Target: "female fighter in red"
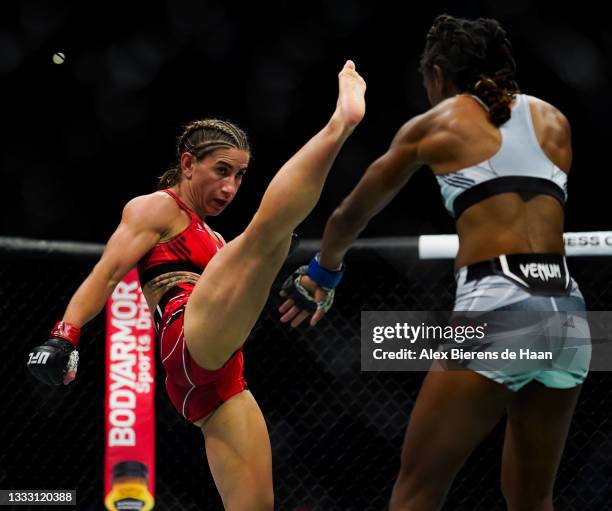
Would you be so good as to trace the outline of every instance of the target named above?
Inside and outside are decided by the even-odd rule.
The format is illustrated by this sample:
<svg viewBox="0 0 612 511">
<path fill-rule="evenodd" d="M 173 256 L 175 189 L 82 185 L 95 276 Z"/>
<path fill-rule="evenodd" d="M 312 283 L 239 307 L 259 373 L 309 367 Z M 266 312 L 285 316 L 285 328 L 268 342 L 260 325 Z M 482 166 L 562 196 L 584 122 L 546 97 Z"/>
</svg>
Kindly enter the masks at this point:
<svg viewBox="0 0 612 511">
<path fill-rule="evenodd" d="M 226 509 L 234 511 L 273 510 L 272 464 L 269 437 L 263 416 L 243 377 L 243 357 L 241 348 L 266 302 L 271 286 L 289 251 L 293 231 L 316 205 L 332 163 L 342 146 L 365 113 L 365 83 L 349 60 L 339 73 L 339 93 L 336 108 L 328 123 L 276 173 L 266 191 L 257 212 L 243 233 L 227 244 L 205 224 L 205 217 L 219 215 L 235 197 L 249 164 L 250 150 L 245 134 L 233 124 L 217 120 L 202 120 L 188 125 L 178 141 L 178 166 L 161 177 L 161 191 L 131 199 L 125 206 L 120 224 L 109 240 L 101 259 L 73 296 L 63 318 L 52 331 L 50 340 L 31 351 L 28 367 L 34 375 L 47 384 L 69 383 L 75 376 L 80 328 L 100 312 L 116 285 L 129 270 L 137 264 L 144 293 L 158 327 L 159 349 L 167 375 L 166 384 L 168 394 L 177 411 L 203 430 L 209 466 Z"/>
</svg>

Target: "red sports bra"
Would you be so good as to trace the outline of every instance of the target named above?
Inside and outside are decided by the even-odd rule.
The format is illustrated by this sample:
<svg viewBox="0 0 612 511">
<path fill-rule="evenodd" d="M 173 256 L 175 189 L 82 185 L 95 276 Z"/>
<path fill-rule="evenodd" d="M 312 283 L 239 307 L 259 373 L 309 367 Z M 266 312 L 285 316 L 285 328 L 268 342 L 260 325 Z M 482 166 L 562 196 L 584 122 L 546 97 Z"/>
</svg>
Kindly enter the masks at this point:
<svg viewBox="0 0 612 511">
<path fill-rule="evenodd" d="M 163 191 L 172 197 L 180 208 L 188 214 L 191 220 L 186 229 L 170 240 L 156 244 L 138 263 L 137 268 L 142 288 L 156 276 L 173 271 L 188 271 L 201 274 L 210 260 L 223 245 L 222 240 L 215 236 L 199 217 L 169 189 L 164 189 Z"/>
</svg>

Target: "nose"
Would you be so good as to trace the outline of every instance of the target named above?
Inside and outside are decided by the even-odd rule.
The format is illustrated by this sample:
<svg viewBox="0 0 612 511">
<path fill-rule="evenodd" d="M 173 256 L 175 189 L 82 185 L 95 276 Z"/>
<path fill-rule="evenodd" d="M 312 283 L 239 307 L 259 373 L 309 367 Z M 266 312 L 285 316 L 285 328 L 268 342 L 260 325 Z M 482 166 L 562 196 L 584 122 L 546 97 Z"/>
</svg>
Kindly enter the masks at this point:
<svg viewBox="0 0 612 511">
<path fill-rule="evenodd" d="M 236 183 L 235 183 L 233 178 L 229 178 L 224 180 L 221 190 L 224 195 L 226 198 L 230 198 L 234 196 L 236 192 L 237 188 Z"/>
</svg>

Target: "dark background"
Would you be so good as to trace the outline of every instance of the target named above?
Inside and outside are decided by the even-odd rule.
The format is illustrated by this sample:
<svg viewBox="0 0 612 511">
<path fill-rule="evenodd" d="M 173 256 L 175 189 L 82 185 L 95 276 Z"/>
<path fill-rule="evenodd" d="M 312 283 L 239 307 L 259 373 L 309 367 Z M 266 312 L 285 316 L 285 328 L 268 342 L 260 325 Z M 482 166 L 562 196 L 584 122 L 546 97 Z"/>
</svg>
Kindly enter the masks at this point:
<svg viewBox="0 0 612 511">
<path fill-rule="evenodd" d="M 0 2 L 0 105 L 1 117 L 0 168 L 3 190 L 0 213 L 0 235 L 104 242 L 118 223 L 123 205 L 132 197 L 153 191 L 157 177 L 174 162 L 174 141 L 182 124 L 201 117 L 220 116 L 237 122 L 250 134 L 255 160 L 236 200 L 221 217 L 209 221 L 229 239 L 239 233 L 250 219 L 272 174 L 328 119 L 336 100 L 336 75 L 346 58 L 353 58 L 368 84 L 366 118 L 342 151 L 318 207 L 298 230 L 303 237 L 319 237 L 328 215 L 373 160 L 384 152 L 400 124 L 429 107 L 416 67 L 427 31 L 436 15 L 445 12 L 464 17 L 495 16 L 508 31 L 518 64 L 518 81 L 523 91 L 551 102 L 566 114 L 573 126 L 575 157 L 570 179 L 566 231 L 609 229 L 606 187 L 600 186 L 608 171 L 605 154 L 612 103 L 609 93 L 612 35 L 610 18 L 586 2 L 564 4 L 524 0 L 467 2 L 328 1 L 242 3 L 195 0 L 132 2 L 80 2 L 24 0 Z M 434 178 L 423 168 L 385 211 L 372 221 L 364 235 L 371 236 L 453 232 L 453 224 L 443 208 Z M 54 65 L 51 56 L 60 50 L 67 56 L 63 65 Z"/>
<path fill-rule="evenodd" d="M 573 126 L 575 158 L 569 185 L 566 231 L 610 229 L 606 150 L 611 110 L 609 62 L 612 51 L 612 23 L 601 6 L 586 2 L 564 4 L 524 0 L 467 2 L 327 1 L 244 4 L 195 0 L 132 2 L 0 1 L 0 170 L 3 187 L 0 205 L 0 235 L 105 242 L 119 220 L 122 206 L 131 197 L 153 191 L 158 176 L 174 162 L 174 140 L 184 122 L 216 115 L 236 121 L 250 133 L 255 158 L 238 198 L 221 217 L 209 222 L 230 239 L 248 223 L 273 172 L 328 120 L 336 99 L 336 75 L 346 58 L 353 58 L 368 83 L 366 118 L 344 148 L 317 208 L 298 230 L 305 237 L 319 237 L 328 214 L 349 191 L 370 162 L 384 152 L 400 124 L 429 107 L 416 68 L 428 28 L 435 16 L 444 12 L 466 17 L 489 16 L 499 18 L 513 42 L 522 91 L 550 101 L 566 114 Z M 399 466 L 399 454 L 404 430 L 422 374 L 360 373 L 357 352 L 359 313 L 351 297 L 365 309 L 449 309 L 453 303 L 451 262 L 413 262 L 394 251 L 380 252 L 364 262 L 348 261 L 354 269 L 338 292 L 337 304 L 314 336 L 307 328 L 290 334 L 276 321 L 274 295 L 247 346 L 247 378 L 264 411 L 271 433 L 278 507 L 293 511 L 384 510 Z M 47 388 L 30 379 L 23 363 L 30 347 L 42 341 L 94 260 L 35 258 L 12 254 L 0 260 L 1 359 L 0 488 L 77 488 L 82 510 L 101 509 L 103 337 L 101 315 L 87 327 L 78 381 L 67 389 Z M 593 373 L 585 384 L 559 474 L 556 491 L 559 510 L 611 510 L 612 453 L 610 373 Z M 204 462 L 201 435 L 172 409 L 162 388 L 158 388 L 158 509 L 220 509 L 220 503 Z M 421 170 L 390 206 L 371 222 L 364 236 L 410 235 L 453 232 L 453 223 L 444 210 L 432 175 Z M 490 511 L 504 508 L 499 486 L 502 423 L 478 449 L 456 479 L 446 508 Z M 592 310 L 612 308 L 608 258 L 583 258 L 569 262 Z M 64 65 L 52 64 L 52 54 L 59 51 L 67 54 Z"/>
</svg>

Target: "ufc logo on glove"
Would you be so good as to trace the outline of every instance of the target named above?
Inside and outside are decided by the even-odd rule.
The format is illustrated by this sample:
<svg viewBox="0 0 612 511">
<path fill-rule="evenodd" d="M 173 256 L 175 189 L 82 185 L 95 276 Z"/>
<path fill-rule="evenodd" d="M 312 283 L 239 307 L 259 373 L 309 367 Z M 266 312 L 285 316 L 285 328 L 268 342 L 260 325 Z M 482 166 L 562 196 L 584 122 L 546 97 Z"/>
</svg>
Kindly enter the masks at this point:
<svg viewBox="0 0 612 511">
<path fill-rule="evenodd" d="M 46 364 L 47 361 L 49 357 L 50 353 L 46 352 L 30 352 L 29 355 L 28 365 L 39 364 Z"/>
</svg>

